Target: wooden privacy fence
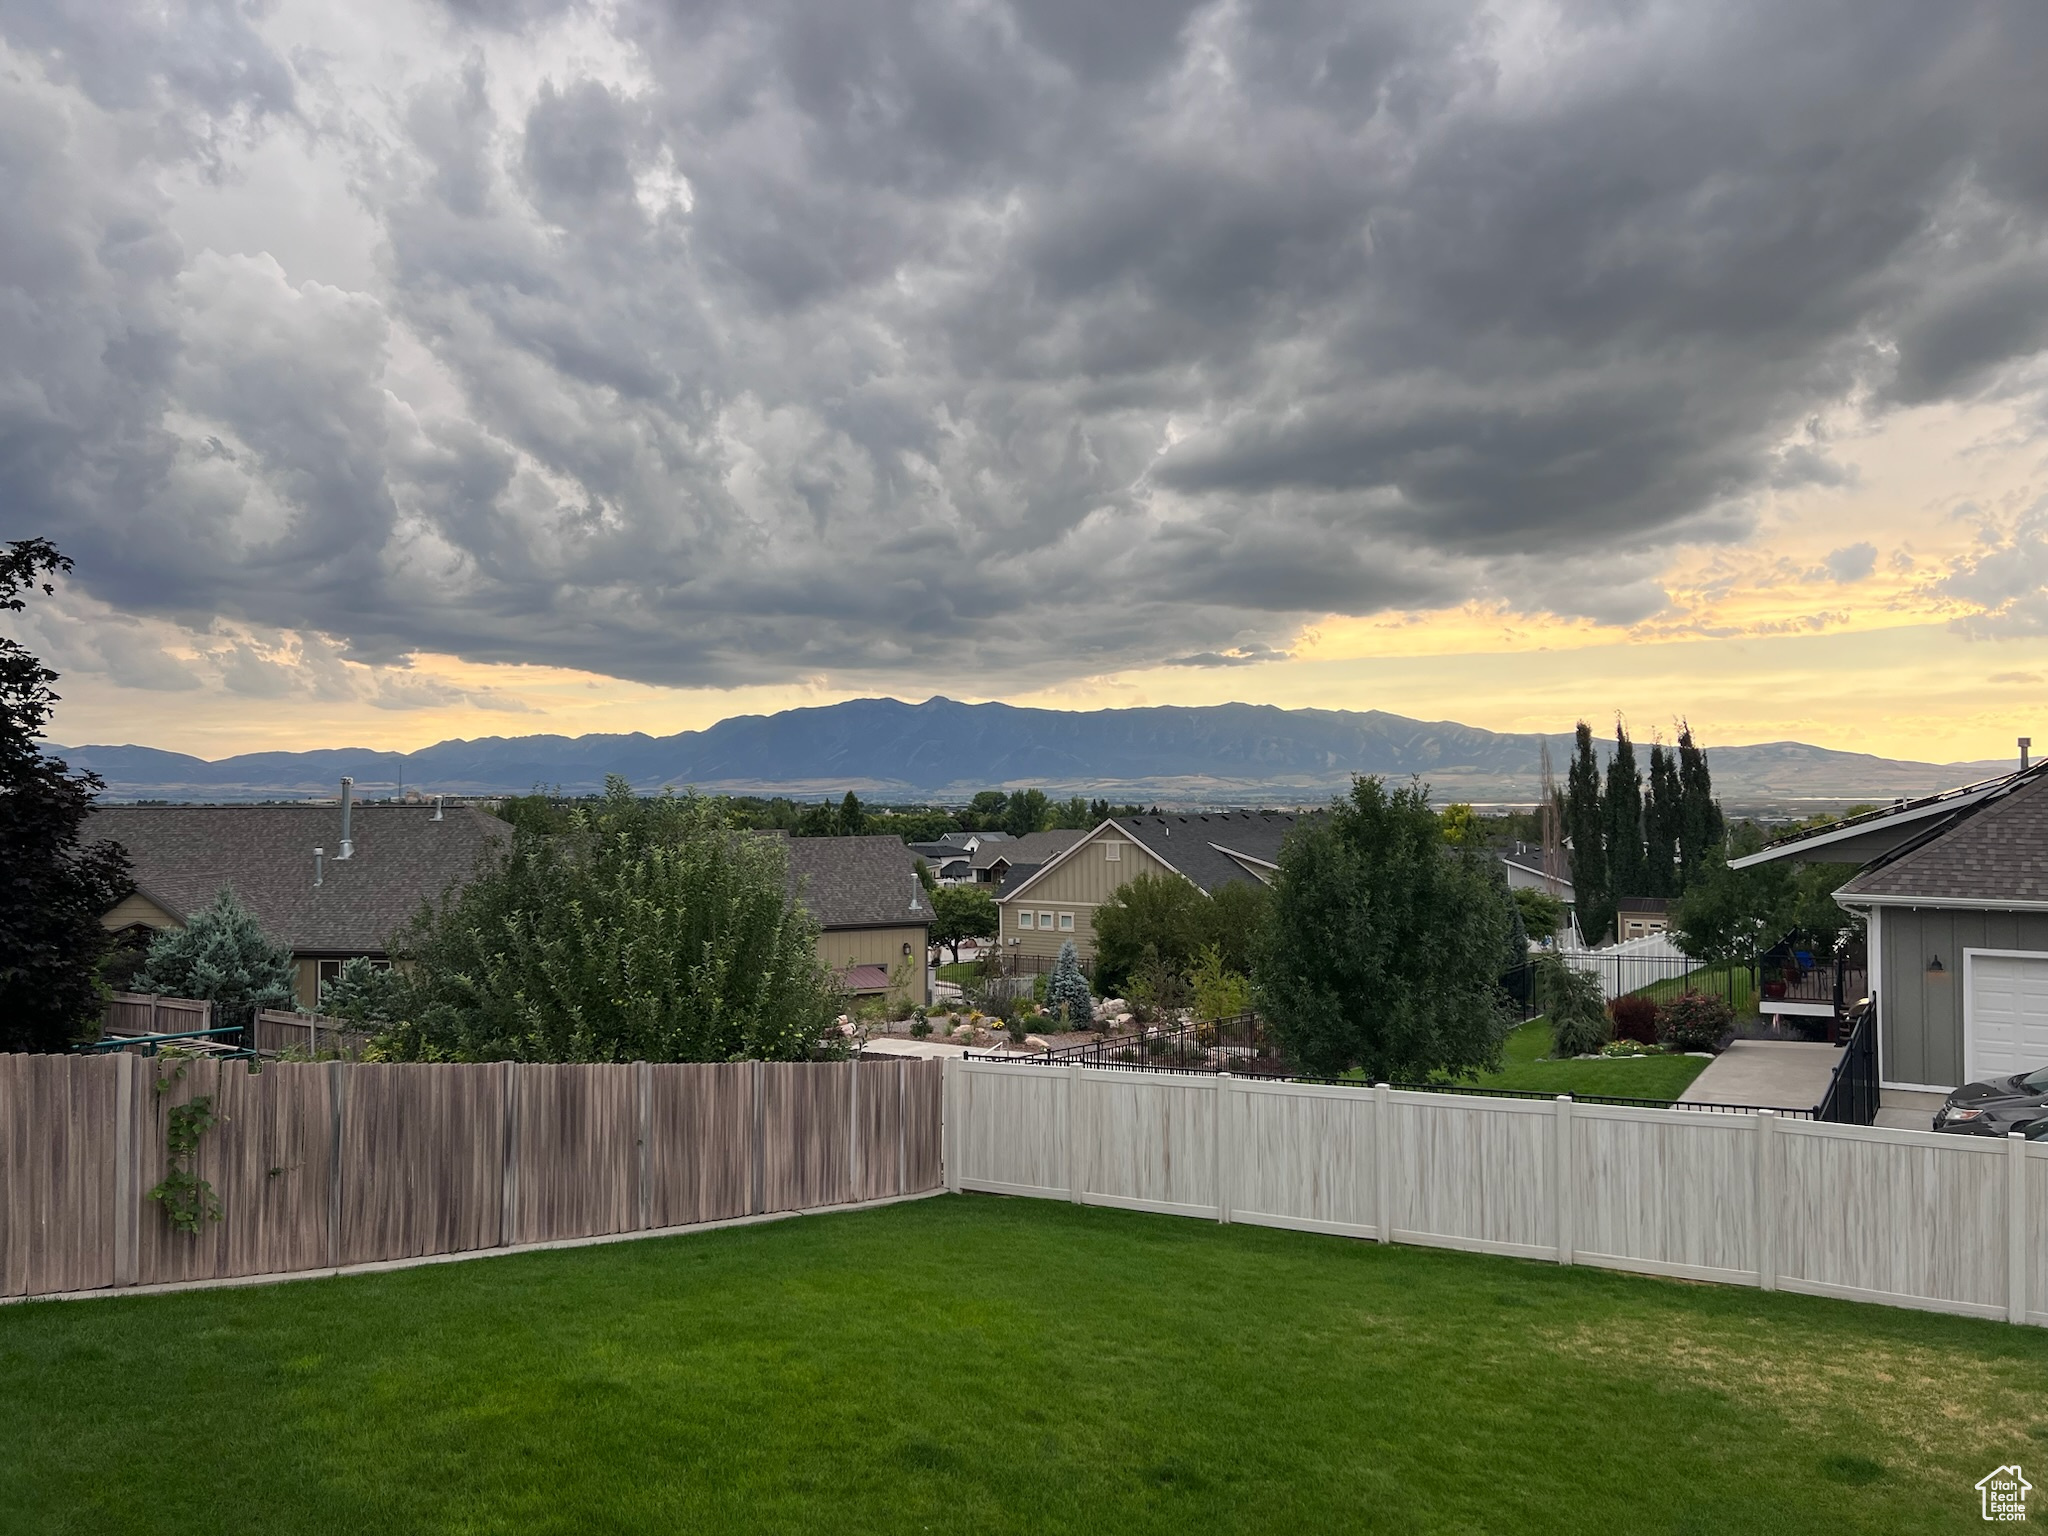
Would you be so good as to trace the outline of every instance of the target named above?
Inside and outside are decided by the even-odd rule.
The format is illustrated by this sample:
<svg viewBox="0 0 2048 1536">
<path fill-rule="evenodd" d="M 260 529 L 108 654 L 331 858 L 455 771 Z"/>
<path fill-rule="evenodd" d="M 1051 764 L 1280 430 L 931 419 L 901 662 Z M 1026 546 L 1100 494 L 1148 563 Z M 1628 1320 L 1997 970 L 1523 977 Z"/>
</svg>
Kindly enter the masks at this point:
<svg viewBox="0 0 2048 1536">
<path fill-rule="evenodd" d="M 310 1060 L 326 1055 L 338 1055 L 354 1061 L 373 1038 L 372 1034 L 339 1019 L 290 1011 L 263 1009 L 255 1014 L 253 1048 L 262 1056 L 275 1056 L 294 1050 L 304 1052 Z"/>
<path fill-rule="evenodd" d="M 111 1036 L 191 1032 L 212 1028 L 213 1001 L 175 998 L 146 994 L 114 992 L 103 1006 L 102 1033 Z"/>
<path fill-rule="evenodd" d="M 1726 1115 L 1301 1084 L 1283 1081 L 960 1060 L 946 1063 L 947 1184 L 954 1187 L 1615 1268 L 2048 1325 L 2048 1145 L 2012 1138 L 1977 1138 L 1783 1119 L 1771 1112 Z"/>
<path fill-rule="evenodd" d="M 940 1188 L 941 1063 L 900 1059 L 801 1064 L 607 1065 L 273 1063 L 254 1073 L 238 1062 L 113 1056 L 0 1055 L 0 1296 L 19 1296 L 292 1272 L 675 1227 L 919 1193 Z M 201 1137 L 193 1171 L 211 1183 L 223 1216 L 193 1235 L 175 1230 L 147 1194 L 165 1175 L 165 1112 L 207 1094 L 221 1122 Z"/>
</svg>

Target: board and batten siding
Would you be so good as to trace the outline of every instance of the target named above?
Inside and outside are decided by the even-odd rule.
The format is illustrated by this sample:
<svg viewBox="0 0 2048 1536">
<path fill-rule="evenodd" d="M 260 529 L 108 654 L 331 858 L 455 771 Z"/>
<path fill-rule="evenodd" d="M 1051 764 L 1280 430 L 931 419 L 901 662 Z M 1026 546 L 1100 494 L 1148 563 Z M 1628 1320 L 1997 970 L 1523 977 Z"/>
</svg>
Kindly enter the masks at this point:
<svg viewBox="0 0 2048 1536">
<path fill-rule="evenodd" d="M 1013 953 L 1054 957 L 1065 941 L 1072 938 L 1084 960 L 1094 956 L 1093 909 L 1109 900 L 1123 884 L 1143 873 L 1172 874 L 1171 870 L 1136 841 L 1115 828 L 1101 828 L 1075 846 L 1056 867 L 1044 872 L 1024 890 L 999 902 L 999 937 Z M 1069 931 L 1020 928 L 1017 915 L 1022 911 L 1074 914 L 1074 928 Z M 1108 847 L 1115 844 L 1119 857 L 1109 858 Z"/>
<path fill-rule="evenodd" d="M 1965 1082 L 1964 1015 L 1966 987 L 1964 949 L 1993 949 L 2048 952 L 2048 912 L 1895 907 L 1887 905 L 1879 917 L 1879 975 L 1880 1071 L 1885 1084 L 1897 1087 L 1951 1088 Z M 1928 965 L 1937 956 L 1943 969 L 1930 975 Z"/>
<path fill-rule="evenodd" d="M 909 945 L 909 959 L 913 969 L 912 997 L 917 1002 L 930 1003 L 925 992 L 927 929 L 923 924 L 889 927 L 838 928 L 822 931 L 817 944 L 820 961 L 835 971 L 854 965 L 881 965 L 893 973 L 905 961 L 904 946 Z"/>
<path fill-rule="evenodd" d="M 110 932 L 116 932 L 134 926 L 141 926 L 160 931 L 183 927 L 182 923 L 145 895 L 137 892 L 128 896 L 102 916 L 102 926 Z"/>
</svg>

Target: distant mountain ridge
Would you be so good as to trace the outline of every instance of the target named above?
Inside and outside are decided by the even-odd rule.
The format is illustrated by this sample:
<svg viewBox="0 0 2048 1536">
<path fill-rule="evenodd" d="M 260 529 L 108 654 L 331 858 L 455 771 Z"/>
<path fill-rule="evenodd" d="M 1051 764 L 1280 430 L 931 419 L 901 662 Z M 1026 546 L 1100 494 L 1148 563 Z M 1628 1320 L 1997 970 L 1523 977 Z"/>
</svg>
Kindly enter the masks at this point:
<svg viewBox="0 0 2048 1536">
<path fill-rule="evenodd" d="M 1180 804 L 1320 802 L 1358 773 L 1427 779 L 1438 798 L 1526 804 L 1537 796 L 1540 745 L 1547 739 L 1561 780 L 1572 737 L 1494 732 L 1453 722 L 1425 722 L 1380 711 L 1292 709 L 1242 703 L 1069 711 L 933 699 L 919 703 L 873 698 L 725 720 L 702 730 L 655 738 L 645 734 L 543 735 L 444 741 L 408 754 L 344 748 L 244 754 L 216 761 L 135 745 L 52 748 L 74 766 L 99 772 L 112 799 L 239 800 L 333 795 L 342 774 L 354 777 L 359 795 L 378 797 L 400 788 L 472 797 L 527 792 L 539 786 L 575 793 L 595 790 L 613 773 L 646 792 L 666 787 L 818 797 L 854 790 L 865 798 L 954 800 L 986 787 L 1024 787 Z M 1820 802 L 1922 794 L 2005 770 L 2009 763 L 1910 763 L 1792 742 L 1710 747 L 1717 790 L 1731 802 Z"/>
</svg>

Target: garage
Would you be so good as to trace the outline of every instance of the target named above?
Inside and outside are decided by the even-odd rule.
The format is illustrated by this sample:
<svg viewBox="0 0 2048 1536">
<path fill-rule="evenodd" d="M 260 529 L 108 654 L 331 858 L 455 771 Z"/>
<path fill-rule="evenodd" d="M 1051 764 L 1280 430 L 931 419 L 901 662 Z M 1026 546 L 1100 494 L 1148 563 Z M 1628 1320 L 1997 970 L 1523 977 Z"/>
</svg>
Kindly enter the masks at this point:
<svg viewBox="0 0 2048 1536">
<path fill-rule="evenodd" d="M 1966 1079 L 1979 1082 L 2048 1066 L 2048 954 L 1990 951 L 1964 952 L 1968 992 L 1965 1017 Z"/>
</svg>

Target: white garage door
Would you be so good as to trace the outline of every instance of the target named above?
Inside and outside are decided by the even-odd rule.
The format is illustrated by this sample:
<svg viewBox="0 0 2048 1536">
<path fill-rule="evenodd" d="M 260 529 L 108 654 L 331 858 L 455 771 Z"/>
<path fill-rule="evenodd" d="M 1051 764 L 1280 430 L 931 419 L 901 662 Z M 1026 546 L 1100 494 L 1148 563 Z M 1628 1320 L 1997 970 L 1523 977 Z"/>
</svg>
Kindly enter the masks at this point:
<svg viewBox="0 0 2048 1536">
<path fill-rule="evenodd" d="M 2048 956 L 2012 956 L 1981 954 L 1969 957 L 1970 978 L 1966 1020 L 1967 1079 L 1982 1081 L 2048 1066 Z"/>
</svg>

